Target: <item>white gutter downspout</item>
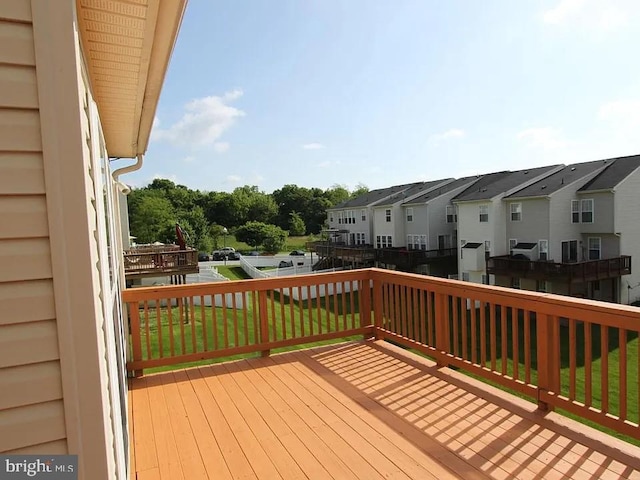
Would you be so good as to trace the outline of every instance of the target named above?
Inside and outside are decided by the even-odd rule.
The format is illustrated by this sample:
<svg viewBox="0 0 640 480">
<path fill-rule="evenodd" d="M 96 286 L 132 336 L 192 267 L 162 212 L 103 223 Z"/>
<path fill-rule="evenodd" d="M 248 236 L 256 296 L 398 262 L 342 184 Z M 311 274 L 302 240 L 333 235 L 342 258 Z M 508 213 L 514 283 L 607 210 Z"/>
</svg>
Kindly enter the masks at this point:
<svg viewBox="0 0 640 480">
<path fill-rule="evenodd" d="M 142 167 L 143 161 L 143 154 L 138 154 L 136 158 L 136 163 L 125 167 L 120 168 L 116 170 L 111 174 L 115 182 L 118 183 L 118 179 L 120 175 L 133 172 L 138 170 Z"/>
</svg>

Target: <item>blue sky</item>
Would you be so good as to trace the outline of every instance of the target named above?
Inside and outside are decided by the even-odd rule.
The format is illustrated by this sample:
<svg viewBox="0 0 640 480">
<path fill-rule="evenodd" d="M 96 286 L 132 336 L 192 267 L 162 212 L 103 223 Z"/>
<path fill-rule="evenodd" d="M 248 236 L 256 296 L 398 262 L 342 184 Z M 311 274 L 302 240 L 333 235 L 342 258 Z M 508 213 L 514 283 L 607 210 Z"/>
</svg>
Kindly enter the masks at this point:
<svg viewBox="0 0 640 480">
<path fill-rule="evenodd" d="M 640 2 L 633 0 L 444 1 L 438 0 L 190 0 L 165 82 L 144 167 L 125 181 L 142 187 L 156 177 L 168 178 L 194 189 L 230 191 L 247 183 L 268 193 L 286 184 L 325 188 L 337 183 L 353 188 L 361 182 L 372 189 L 395 184 L 560 163 L 569 163 L 640 153 Z"/>
</svg>

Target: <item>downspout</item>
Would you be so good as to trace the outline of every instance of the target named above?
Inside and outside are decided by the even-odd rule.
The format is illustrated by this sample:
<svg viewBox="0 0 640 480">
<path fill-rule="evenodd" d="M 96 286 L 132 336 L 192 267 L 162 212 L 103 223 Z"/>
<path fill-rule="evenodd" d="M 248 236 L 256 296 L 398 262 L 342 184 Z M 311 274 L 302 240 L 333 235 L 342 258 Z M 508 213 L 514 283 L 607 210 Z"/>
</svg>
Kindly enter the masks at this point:
<svg viewBox="0 0 640 480">
<path fill-rule="evenodd" d="M 143 161 L 143 154 L 138 154 L 136 158 L 136 162 L 134 164 L 120 168 L 116 170 L 111 174 L 115 182 L 118 183 L 118 179 L 120 175 L 133 172 L 138 170 L 142 167 Z"/>
</svg>

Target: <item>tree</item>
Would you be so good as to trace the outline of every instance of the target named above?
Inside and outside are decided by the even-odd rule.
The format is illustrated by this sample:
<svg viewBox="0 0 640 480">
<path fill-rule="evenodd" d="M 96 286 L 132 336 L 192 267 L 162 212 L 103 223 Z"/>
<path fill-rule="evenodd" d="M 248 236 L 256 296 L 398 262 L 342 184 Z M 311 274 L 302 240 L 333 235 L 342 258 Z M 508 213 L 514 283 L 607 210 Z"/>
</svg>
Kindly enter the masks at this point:
<svg viewBox="0 0 640 480">
<path fill-rule="evenodd" d="M 177 219 L 183 229 L 188 235 L 187 245 L 195 248 L 200 251 L 210 252 L 213 248 L 213 241 L 210 235 L 210 228 L 203 210 L 200 206 L 195 206 L 190 210 L 185 212 L 183 211 Z"/>
<path fill-rule="evenodd" d="M 369 188 L 365 185 L 361 183 L 359 183 L 356 187 L 354 191 L 350 193 L 350 198 L 356 198 L 369 192 Z"/>
<path fill-rule="evenodd" d="M 271 225 L 260 222 L 247 222 L 246 224 L 238 228 L 235 233 L 236 239 L 244 242 L 252 246 L 257 249 L 259 246 L 263 246 L 264 250 L 269 253 L 276 253 L 284 247 L 287 235 L 285 231 L 275 225 Z"/>
<path fill-rule="evenodd" d="M 335 206 L 349 199 L 350 195 L 349 191 L 345 185 L 335 184 L 328 189 L 324 192 L 324 196 L 331 202 L 331 206 Z"/>
<path fill-rule="evenodd" d="M 176 216 L 172 205 L 167 199 L 152 191 L 140 190 L 133 190 L 129 196 L 129 208 L 130 226 L 131 234 L 136 237 L 137 243 L 152 243 L 156 241 L 167 242 L 172 242 L 175 238 L 175 226 Z"/>
<path fill-rule="evenodd" d="M 306 226 L 304 221 L 298 213 L 294 211 L 290 212 L 289 227 L 289 234 L 292 236 L 300 236 L 305 235 L 306 231 Z"/>
</svg>

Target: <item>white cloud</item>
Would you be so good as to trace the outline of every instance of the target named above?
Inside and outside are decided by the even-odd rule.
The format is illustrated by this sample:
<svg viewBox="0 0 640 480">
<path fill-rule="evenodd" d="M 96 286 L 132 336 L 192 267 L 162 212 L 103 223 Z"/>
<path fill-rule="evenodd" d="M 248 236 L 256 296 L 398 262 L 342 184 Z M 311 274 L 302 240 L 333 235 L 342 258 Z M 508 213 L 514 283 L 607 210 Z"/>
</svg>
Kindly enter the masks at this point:
<svg viewBox="0 0 640 480">
<path fill-rule="evenodd" d="M 637 131 L 640 126 L 640 99 L 626 99 L 607 102 L 600 107 L 598 114 L 600 119 L 614 123 L 620 124 L 626 127 Z"/>
<path fill-rule="evenodd" d="M 159 179 L 166 179 L 170 180 L 175 183 L 178 183 L 177 176 L 174 174 L 169 175 L 167 174 L 157 173 L 152 176 L 152 180 Z M 147 182 L 150 183 L 152 182 Z"/>
<path fill-rule="evenodd" d="M 215 142 L 213 146 L 214 150 L 218 153 L 223 153 L 228 151 L 231 145 L 227 142 Z"/>
<path fill-rule="evenodd" d="M 193 156 L 187 156 L 182 159 L 182 162 L 186 163 L 190 163 L 194 161 L 195 159 L 195 157 Z"/>
<path fill-rule="evenodd" d="M 631 11 L 638 5 L 634 5 L 635 0 L 630 1 L 574 0 L 561 0 L 556 6 L 543 12 L 542 17 L 543 22 L 551 25 L 576 25 L 585 28 L 601 30 L 607 31 L 622 27 L 627 24 Z"/>
<path fill-rule="evenodd" d="M 339 161 L 334 161 L 326 160 L 317 164 L 317 167 L 322 168 L 328 168 L 336 166 L 338 166 L 342 163 Z"/>
<path fill-rule="evenodd" d="M 241 177 L 237 175 L 228 175 L 226 178 L 226 182 L 224 183 L 238 184 L 242 181 L 242 177 Z"/>
<path fill-rule="evenodd" d="M 316 150 L 325 148 L 325 146 L 323 144 L 319 143 L 310 143 L 302 145 L 302 148 L 306 150 Z"/>
<path fill-rule="evenodd" d="M 165 129 L 159 128 L 159 120 L 155 119 L 152 137 L 154 141 L 164 140 L 176 146 L 189 146 L 196 147 L 214 144 L 214 148 L 217 141 L 223 133 L 233 126 L 237 119 L 246 114 L 237 108 L 229 104 L 241 97 L 243 92 L 238 89 L 226 93 L 222 96 L 211 96 L 195 99 L 186 104 L 184 108 L 185 112 L 180 120 Z"/>
<path fill-rule="evenodd" d="M 429 142 L 435 145 L 437 145 L 445 141 L 464 137 L 466 134 L 464 130 L 454 128 L 440 133 L 432 134 L 428 139 Z"/>
<path fill-rule="evenodd" d="M 538 148 L 546 150 L 552 150 L 564 148 L 572 145 L 572 142 L 565 139 L 559 130 L 549 127 L 538 127 L 536 128 L 530 128 L 522 131 L 517 134 L 518 139 L 526 143 L 526 146 L 532 148 Z"/>
</svg>

